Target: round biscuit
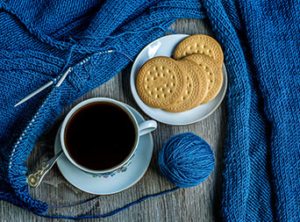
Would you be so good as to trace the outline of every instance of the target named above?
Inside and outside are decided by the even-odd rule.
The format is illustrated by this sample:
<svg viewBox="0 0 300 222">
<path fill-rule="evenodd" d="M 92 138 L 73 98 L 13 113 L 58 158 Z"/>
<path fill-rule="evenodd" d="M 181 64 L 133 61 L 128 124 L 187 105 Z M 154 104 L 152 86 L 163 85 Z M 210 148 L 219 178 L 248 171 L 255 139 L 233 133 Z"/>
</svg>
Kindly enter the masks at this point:
<svg viewBox="0 0 300 222">
<path fill-rule="evenodd" d="M 174 103 L 184 90 L 185 86 L 185 81 L 184 77 L 175 60 L 172 59 L 172 58 L 160 56 L 159 57 L 155 57 L 147 61 L 140 69 L 136 79 L 136 86 L 138 93 L 140 97 L 147 105 L 158 108 L 164 107 L 170 104 Z"/>
<path fill-rule="evenodd" d="M 207 56 L 211 58 L 216 61 L 216 63 L 222 66 L 224 57 L 222 49 L 219 43 L 213 38 L 207 35 L 202 35 L 198 34 L 200 35 L 193 35 L 186 38 L 177 45 L 173 54 L 174 59 L 179 59 L 192 54 L 202 54 Z"/>
</svg>

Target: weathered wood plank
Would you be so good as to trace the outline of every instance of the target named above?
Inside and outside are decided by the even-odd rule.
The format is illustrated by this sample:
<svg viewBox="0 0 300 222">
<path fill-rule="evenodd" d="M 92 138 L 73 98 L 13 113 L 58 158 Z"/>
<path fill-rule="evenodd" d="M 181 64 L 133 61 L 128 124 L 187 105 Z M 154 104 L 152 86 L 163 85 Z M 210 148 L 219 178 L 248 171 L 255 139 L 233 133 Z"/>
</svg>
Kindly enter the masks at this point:
<svg viewBox="0 0 300 222">
<path fill-rule="evenodd" d="M 182 127 L 175 126 L 173 127 L 160 123 L 158 129 L 154 134 L 155 145 L 154 154 L 150 167 L 146 174 L 139 183 L 127 190 L 121 193 L 109 196 L 102 196 L 91 203 L 69 209 L 64 209 L 57 211 L 57 213 L 76 214 L 91 212 L 95 213 L 100 212 L 106 212 L 121 206 L 146 194 L 154 193 L 172 187 L 170 183 L 159 174 L 156 162 L 156 156 L 163 142 L 172 135 L 180 132 L 193 131 L 207 140 L 215 152 L 216 160 L 216 167 L 214 172 L 207 181 L 194 188 L 188 189 L 182 189 L 174 193 L 158 198 L 147 201 L 130 209 L 103 221 L 118 221 L 123 222 L 128 221 L 132 222 L 137 221 L 160 221 L 173 222 L 180 221 L 184 222 L 189 221 L 214 221 L 216 213 L 215 206 L 218 196 L 220 185 L 220 167 L 221 151 L 225 121 L 224 109 L 220 107 L 219 109 L 206 119 L 198 123 Z M 66 182 L 56 167 L 46 177 L 44 183 L 38 188 L 32 191 L 32 195 L 37 198 L 48 202 L 52 204 L 59 204 L 77 201 L 91 196 L 80 191 Z M 77 102 L 90 97 L 101 96 L 111 97 L 126 102 L 139 110 L 130 93 L 128 81 L 130 66 L 119 75 L 104 85 L 90 92 L 78 100 Z M 37 145 L 38 149 L 35 150 L 29 161 L 29 166 L 33 167 L 39 164 L 42 159 L 46 159 L 53 155 L 53 145 L 54 137 L 60 122 L 59 120 L 55 127 L 43 137 Z M 48 221 L 50 220 L 38 217 L 26 211 L 4 202 L 0 202 L 0 221 Z M 172 26 L 178 33 L 185 33 L 189 34 L 200 33 L 210 33 L 208 25 L 205 21 L 188 20 L 180 20 Z"/>
</svg>

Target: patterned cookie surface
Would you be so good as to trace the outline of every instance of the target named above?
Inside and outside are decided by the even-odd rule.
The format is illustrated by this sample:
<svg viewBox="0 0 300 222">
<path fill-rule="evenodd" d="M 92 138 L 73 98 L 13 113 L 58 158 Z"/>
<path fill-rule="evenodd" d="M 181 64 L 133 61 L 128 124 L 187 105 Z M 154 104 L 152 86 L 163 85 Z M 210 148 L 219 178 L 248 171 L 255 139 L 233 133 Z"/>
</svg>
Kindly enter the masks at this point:
<svg viewBox="0 0 300 222">
<path fill-rule="evenodd" d="M 177 45 L 173 54 L 174 59 L 179 59 L 192 54 L 202 54 L 207 56 L 211 58 L 216 61 L 216 63 L 220 65 L 220 67 L 223 63 L 224 56 L 221 47 L 217 41 L 211 37 L 206 35 L 193 35 L 186 38 Z"/>
<path fill-rule="evenodd" d="M 187 60 L 183 61 L 182 59 L 182 61 L 178 61 L 178 67 L 183 71 L 181 72 L 185 74 L 186 81 L 187 83 L 185 88 L 180 96 L 176 101 L 176 102 L 168 106 L 163 108 L 167 111 L 172 112 L 182 112 L 193 108 L 200 104 L 206 96 L 207 92 L 207 78 L 204 72 L 199 66 L 194 63 Z"/>
<path fill-rule="evenodd" d="M 152 107 L 161 108 L 173 103 L 177 100 L 182 93 L 186 85 L 184 77 L 175 60 L 168 57 L 156 57 L 149 60 L 142 66 L 137 76 L 136 81 L 136 85 L 138 93 L 142 100 L 147 104 Z"/>
<path fill-rule="evenodd" d="M 205 73 L 208 79 L 208 92 L 202 103 L 206 103 L 215 98 L 218 94 L 223 84 L 223 76 L 222 69 L 215 64 L 214 60 L 213 60 L 206 56 L 199 54 L 195 54 L 184 57 L 183 60 L 188 60 L 193 62 L 197 64 Z"/>
</svg>

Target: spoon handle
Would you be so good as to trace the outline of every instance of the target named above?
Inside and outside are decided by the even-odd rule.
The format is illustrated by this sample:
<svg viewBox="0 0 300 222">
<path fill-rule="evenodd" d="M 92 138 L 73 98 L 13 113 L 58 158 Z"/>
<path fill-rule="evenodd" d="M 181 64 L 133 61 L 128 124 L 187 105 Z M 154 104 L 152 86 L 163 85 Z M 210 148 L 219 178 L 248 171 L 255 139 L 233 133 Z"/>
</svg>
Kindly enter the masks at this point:
<svg viewBox="0 0 300 222">
<path fill-rule="evenodd" d="M 49 172 L 56 162 L 61 156 L 63 152 L 62 150 L 59 152 L 53 157 L 48 161 L 45 163 L 43 163 L 41 169 L 40 169 L 35 172 L 31 174 L 27 177 L 27 182 L 31 188 L 32 187 L 35 188 L 39 186 L 45 175 Z"/>
</svg>

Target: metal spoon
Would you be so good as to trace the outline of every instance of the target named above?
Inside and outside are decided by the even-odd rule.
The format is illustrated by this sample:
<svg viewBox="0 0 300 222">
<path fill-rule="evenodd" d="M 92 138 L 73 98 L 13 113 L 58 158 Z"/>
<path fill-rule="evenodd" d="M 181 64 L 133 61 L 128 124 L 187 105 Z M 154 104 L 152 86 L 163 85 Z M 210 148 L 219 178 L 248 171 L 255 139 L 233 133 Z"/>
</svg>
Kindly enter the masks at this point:
<svg viewBox="0 0 300 222">
<path fill-rule="evenodd" d="M 27 177 L 27 182 L 31 188 L 32 187 L 35 188 L 39 186 L 44 177 L 51 169 L 59 158 L 62 156 L 63 152 L 62 150 L 59 152 L 53 157 L 48 161 L 46 163 L 42 164 L 42 168 L 31 174 Z"/>
</svg>

